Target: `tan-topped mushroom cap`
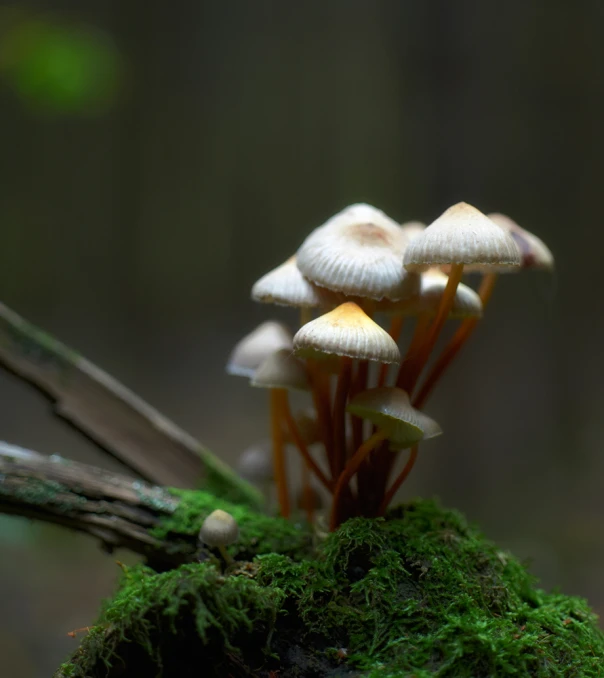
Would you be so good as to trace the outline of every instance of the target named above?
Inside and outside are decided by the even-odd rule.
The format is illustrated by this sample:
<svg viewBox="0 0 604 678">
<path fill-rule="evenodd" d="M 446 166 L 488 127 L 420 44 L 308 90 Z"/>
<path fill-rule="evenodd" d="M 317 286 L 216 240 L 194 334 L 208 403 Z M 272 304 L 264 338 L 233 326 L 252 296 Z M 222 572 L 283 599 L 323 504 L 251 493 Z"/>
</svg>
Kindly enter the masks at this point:
<svg viewBox="0 0 604 678">
<path fill-rule="evenodd" d="M 239 537 L 239 527 L 232 515 L 222 510 L 218 509 L 210 514 L 203 522 L 199 535 L 199 540 L 211 547 L 219 547 L 228 545 L 237 541 Z"/>
<path fill-rule="evenodd" d="M 252 299 L 263 303 L 272 303 L 287 306 L 312 308 L 322 305 L 321 291 L 304 277 L 297 266 L 295 255 L 285 262 L 262 277 L 253 285 L 251 295 Z"/>
<path fill-rule="evenodd" d="M 269 355 L 282 348 L 293 349 L 292 336 L 289 330 L 284 324 L 274 321 L 268 321 L 263 323 L 237 343 L 230 356 L 226 368 L 227 373 L 238 376 L 252 377 L 257 368 Z"/>
<path fill-rule="evenodd" d="M 524 269 L 537 269 L 550 271 L 554 269 L 554 257 L 551 251 L 543 241 L 531 232 L 523 228 L 510 218 L 505 215 L 498 213 L 492 213 L 487 216 L 498 225 L 508 232 L 514 240 L 519 248 L 522 258 L 521 267 Z"/>
<path fill-rule="evenodd" d="M 333 291 L 355 296 L 379 300 L 385 297 L 396 300 L 408 297 L 418 289 L 419 281 L 402 267 L 402 259 L 409 237 L 401 227 L 381 211 L 367 204 L 357 204 L 348 207 L 330 219 L 322 226 L 314 230 L 306 239 L 297 252 L 297 264 L 303 275 L 314 283 Z"/>
<path fill-rule="evenodd" d="M 404 256 L 404 266 L 411 271 L 423 271 L 430 267 L 451 264 L 462 264 L 483 270 L 498 270 L 510 267 L 520 267 L 521 259 L 519 248 L 508 233 L 471 205 L 461 202 L 451 207 L 408 244 Z"/>
<path fill-rule="evenodd" d="M 294 351 L 297 356 L 320 358 L 326 355 L 335 355 L 354 359 L 374 361 L 385 363 L 400 363 L 400 353 L 397 345 L 387 332 L 376 323 L 355 303 L 347 302 L 303 326 L 294 337 Z"/>
<path fill-rule="evenodd" d="M 386 428 L 389 432 L 388 438 L 392 447 L 399 448 L 407 448 L 422 440 L 428 439 L 440 435 L 442 431 L 438 423 L 411 405 L 407 392 L 399 388 L 393 387 L 380 387 L 361 392 L 354 397 L 350 402 L 347 409 L 353 415 L 369 420 L 377 426 Z"/>
</svg>

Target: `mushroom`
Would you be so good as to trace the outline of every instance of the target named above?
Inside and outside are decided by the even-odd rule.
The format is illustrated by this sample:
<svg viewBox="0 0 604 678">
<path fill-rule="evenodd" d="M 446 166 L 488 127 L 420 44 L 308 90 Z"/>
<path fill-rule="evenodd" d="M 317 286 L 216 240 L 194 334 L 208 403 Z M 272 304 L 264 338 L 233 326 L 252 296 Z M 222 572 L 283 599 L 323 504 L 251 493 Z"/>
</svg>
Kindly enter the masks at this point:
<svg viewBox="0 0 604 678">
<path fill-rule="evenodd" d="M 274 352 L 282 348 L 292 348 L 292 335 L 288 328 L 282 323 L 275 321 L 268 321 L 263 323 L 250 333 L 241 339 L 235 346 L 227 362 L 226 370 L 229 374 L 251 378 L 261 363 Z"/>
<path fill-rule="evenodd" d="M 338 524 L 340 511 L 340 503 L 343 491 L 368 455 L 384 440 L 388 440 L 390 446 L 396 449 L 406 449 L 415 445 L 421 440 L 441 435 L 442 431 L 436 422 L 412 406 L 407 393 L 399 388 L 383 387 L 365 391 L 352 398 L 346 409 L 354 415 L 371 421 L 377 429 L 355 452 L 347 463 L 336 484 L 330 524 L 333 530 Z"/>
<path fill-rule="evenodd" d="M 522 256 L 521 265 L 521 269 L 527 269 L 553 271 L 554 267 L 554 257 L 551 251 L 543 241 L 535 235 L 520 226 L 513 220 L 509 217 L 500 213 L 490 213 L 487 216 L 498 225 L 509 233 L 519 247 Z"/>
<path fill-rule="evenodd" d="M 350 386 L 353 360 L 372 361 L 383 363 L 399 363 L 400 353 L 395 341 L 354 302 L 347 302 L 302 327 L 294 337 L 294 352 L 301 357 L 320 358 L 326 356 L 341 356 L 342 368 L 338 377 L 333 409 L 333 455 L 330 460 L 333 478 L 338 476 L 343 467 L 345 452 L 345 408 Z"/>
<path fill-rule="evenodd" d="M 471 205 L 462 202 L 451 207 L 409 243 L 404 256 L 404 265 L 407 270 L 420 272 L 435 266 L 450 265 L 450 275 L 436 315 L 428 330 L 423 330 L 423 336 L 411 345 L 417 350 L 415 355 L 408 355 L 409 359 L 404 363 L 397 380 L 397 385 L 411 393 L 420 374 L 428 359 L 454 302 L 456 289 L 461 280 L 465 265 L 471 265 L 475 269 L 494 271 L 520 266 L 520 251 L 511 236 Z"/>
<path fill-rule="evenodd" d="M 252 287 L 251 296 L 253 300 L 263 303 L 272 303 L 278 305 L 300 308 L 300 325 L 304 324 L 310 320 L 311 309 L 330 303 L 329 294 L 326 290 L 314 285 L 302 275 L 296 263 L 296 256 L 294 255 L 285 262 L 260 278 Z"/>
<path fill-rule="evenodd" d="M 491 220 L 508 232 L 515 241 L 521 253 L 521 269 L 553 271 L 554 266 L 554 256 L 542 240 L 530 232 L 522 228 L 507 216 L 497 213 L 493 213 L 488 215 Z M 473 332 L 477 324 L 477 319 L 468 318 L 460 326 L 428 373 L 419 391 L 414 404 L 418 407 L 422 407 L 439 380 Z M 484 307 L 490 299 L 496 279 L 496 273 L 485 274 L 478 290 Z"/>
<path fill-rule="evenodd" d="M 366 204 L 355 204 L 346 208 L 311 233 L 302 244 L 297 253 L 297 265 L 304 276 L 317 285 L 346 295 L 378 300 L 384 297 L 394 300 L 405 298 L 414 293 L 419 285 L 419 278 L 407 272 L 400 264 L 408 238 L 398 224 L 374 207 Z"/>
<path fill-rule="evenodd" d="M 288 398 L 288 390 L 306 390 L 310 388 L 306 372 L 302 363 L 287 349 L 281 349 L 266 358 L 257 370 L 250 382 L 252 386 L 270 389 L 271 426 L 276 487 L 281 515 L 288 518 L 291 510 L 287 482 L 287 476 L 285 452 L 285 433 L 282 426 L 283 422 L 288 426 L 289 432 L 306 463 L 329 490 L 331 483 L 312 458 L 292 416 Z"/>
<path fill-rule="evenodd" d="M 210 547 L 218 549 L 226 564 L 231 566 L 234 562 L 232 556 L 227 552 L 225 547 L 237 541 L 239 537 L 239 528 L 237 523 L 232 515 L 222 510 L 218 509 L 205 518 L 199 533 L 199 540 L 203 543 Z"/>
</svg>

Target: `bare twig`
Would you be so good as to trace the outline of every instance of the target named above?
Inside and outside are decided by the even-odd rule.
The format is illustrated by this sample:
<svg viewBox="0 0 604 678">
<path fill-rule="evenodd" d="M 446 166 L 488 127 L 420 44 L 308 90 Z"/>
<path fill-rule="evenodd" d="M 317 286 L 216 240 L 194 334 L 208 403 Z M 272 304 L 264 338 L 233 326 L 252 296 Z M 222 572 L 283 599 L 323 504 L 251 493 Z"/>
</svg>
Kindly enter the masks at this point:
<svg viewBox="0 0 604 678">
<path fill-rule="evenodd" d="M 154 483 L 188 488 L 198 486 L 202 482 L 223 498 L 259 505 L 262 498 L 255 489 L 236 475 L 232 470 L 189 435 L 109 375 L 75 352 L 29 323 L 5 306 L 0 303 L 0 364 L 37 388 L 55 403 L 55 412 L 144 479 Z"/>
<path fill-rule="evenodd" d="M 28 517 L 58 524 L 96 537 L 109 549 L 124 547 L 147 557 L 151 562 L 175 565 L 195 558 L 196 544 L 190 535 L 171 533 L 161 540 L 152 535 L 153 528 L 176 510 L 180 500 L 163 488 L 107 471 L 54 456 L 49 457 L 32 451 L 0 442 L 0 512 Z"/>
</svg>

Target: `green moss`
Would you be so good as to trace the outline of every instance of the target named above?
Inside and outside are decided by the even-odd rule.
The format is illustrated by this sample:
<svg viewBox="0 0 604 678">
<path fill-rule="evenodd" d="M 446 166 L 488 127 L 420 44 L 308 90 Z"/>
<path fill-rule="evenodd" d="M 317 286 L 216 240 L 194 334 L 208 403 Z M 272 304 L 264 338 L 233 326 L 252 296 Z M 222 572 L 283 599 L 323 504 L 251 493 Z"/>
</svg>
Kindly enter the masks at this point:
<svg viewBox="0 0 604 678">
<path fill-rule="evenodd" d="M 299 558 L 309 554 L 311 543 L 311 533 L 307 527 L 279 518 L 257 513 L 243 506 L 226 501 L 204 491 L 175 489 L 170 489 L 171 493 L 180 499 L 178 506 L 172 514 L 163 520 L 150 534 L 162 540 L 170 533 L 187 534 L 196 540 L 203 521 L 207 515 L 216 509 L 222 509 L 233 515 L 240 527 L 240 540 L 228 549 L 236 559 L 250 559 L 255 555 L 275 552 L 288 554 L 293 558 Z"/>
<path fill-rule="evenodd" d="M 548 594 L 534 587 L 535 582 L 520 563 L 469 527 L 458 513 L 443 510 L 432 502 L 420 501 L 392 513 L 387 520 L 353 519 L 325 541 L 314 562 L 296 563 L 280 555 L 261 556 L 259 580 L 282 591 L 295 609 L 305 630 L 348 649 L 349 663 L 373 678 L 391 676 L 474 678 L 481 676 L 601 676 L 604 656 L 604 637 L 584 600 L 557 594 Z"/>
<path fill-rule="evenodd" d="M 353 519 L 325 539 L 306 560 L 296 557 L 296 547 L 289 553 L 266 553 L 228 577 L 209 564 L 183 566 L 161 575 L 141 566 L 128 571 L 117 597 L 108 605 L 72 662 L 63 666 L 57 676 L 170 675 L 184 661 L 191 671 L 178 671 L 179 676 L 199 675 L 199 660 L 209 676 L 252 675 L 267 678 L 274 671 L 282 678 L 298 676 L 361 676 L 373 678 L 488 678 L 496 676 L 587 678 L 603 675 L 604 639 L 596 619 L 583 600 L 537 589 L 533 578 L 518 561 L 481 536 L 455 512 L 442 510 L 435 502 L 418 501 L 393 511 L 386 520 Z M 242 526 L 242 539 L 249 539 L 246 529 L 258 530 L 256 546 L 263 548 L 293 539 L 296 527 L 274 518 L 261 523 L 251 514 L 221 502 L 220 507 L 234 513 Z M 182 507 L 163 528 L 196 533 L 204 511 L 218 507 L 201 493 L 180 492 Z M 135 671 L 144 665 L 158 667 L 155 673 Z M 347 660 L 337 659 L 339 648 L 347 648 Z"/>
<path fill-rule="evenodd" d="M 223 576 L 215 566 L 204 563 L 184 565 L 159 575 L 145 566 L 126 568 L 120 589 L 114 599 L 107 604 L 72 662 L 65 663 L 55 675 L 62 678 L 107 675 L 112 669 L 119 673 L 124 662 L 129 665 L 129 675 L 158 675 L 162 672 L 165 655 L 178 657 L 186 649 L 188 659 L 211 648 L 213 675 L 223 675 L 221 667 L 227 667 L 244 649 L 258 661 L 268 649 L 268 644 L 283 594 L 275 589 L 262 587 L 247 575 Z M 196 671 L 201 676 L 203 665 L 200 661 Z"/>
</svg>

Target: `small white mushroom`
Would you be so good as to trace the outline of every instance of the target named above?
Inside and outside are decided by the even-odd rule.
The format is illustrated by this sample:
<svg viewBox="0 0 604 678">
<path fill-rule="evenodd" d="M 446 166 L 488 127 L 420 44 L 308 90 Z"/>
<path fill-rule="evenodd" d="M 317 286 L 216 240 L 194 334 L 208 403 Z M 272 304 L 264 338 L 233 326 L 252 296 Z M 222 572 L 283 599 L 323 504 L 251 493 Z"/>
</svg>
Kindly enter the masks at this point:
<svg viewBox="0 0 604 678">
<path fill-rule="evenodd" d="M 227 565 L 233 564 L 234 560 L 227 551 L 225 547 L 237 541 L 239 537 L 239 527 L 232 515 L 222 510 L 218 509 L 205 518 L 199 533 L 199 540 L 208 546 L 217 548 L 220 552 Z"/>
</svg>

